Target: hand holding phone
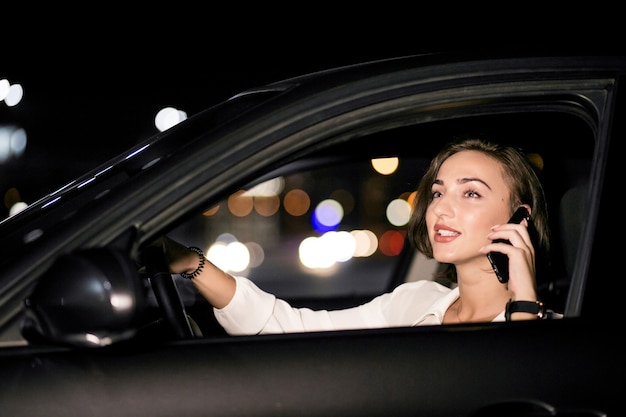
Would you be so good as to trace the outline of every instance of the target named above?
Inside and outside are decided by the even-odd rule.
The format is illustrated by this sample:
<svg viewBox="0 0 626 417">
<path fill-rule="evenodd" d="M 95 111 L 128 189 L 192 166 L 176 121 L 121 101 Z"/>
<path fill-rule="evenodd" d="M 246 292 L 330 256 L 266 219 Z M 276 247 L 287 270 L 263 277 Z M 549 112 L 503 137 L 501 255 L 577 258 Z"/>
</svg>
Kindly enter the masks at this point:
<svg viewBox="0 0 626 417">
<path fill-rule="evenodd" d="M 493 251 L 486 254 L 489 260 L 499 281 L 502 283 L 508 282 L 509 278 L 509 273 L 508 256 L 500 252 L 493 252 Z M 530 222 L 530 215 L 526 207 L 520 206 L 512 216 L 507 223 L 512 223 L 519 224 L 525 219 Z M 492 242 L 495 243 L 506 243 L 510 245 L 510 241 L 503 239 L 497 239 Z"/>
</svg>

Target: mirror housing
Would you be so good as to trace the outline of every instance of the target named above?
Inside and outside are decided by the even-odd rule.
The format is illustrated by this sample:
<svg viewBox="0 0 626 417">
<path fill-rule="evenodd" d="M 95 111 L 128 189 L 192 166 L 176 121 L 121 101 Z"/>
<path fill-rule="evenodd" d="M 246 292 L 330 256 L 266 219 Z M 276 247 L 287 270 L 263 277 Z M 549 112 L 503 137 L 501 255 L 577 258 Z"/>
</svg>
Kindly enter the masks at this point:
<svg viewBox="0 0 626 417">
<path fill-rule="evenodd" d="M 26 316 L 22 326 L 22 334 L 29 341 L 39 341 L 91 347 L 104 346 L 133 337 L 137 332 L 146 301 L 146 288 L 136 266 L 129 258 L 120 252 L 111 249 L 99 248 L 78 251 L 59 257 L 51 267 L 40 278 L 29 297 L 24 301 Z"/>
</svg>

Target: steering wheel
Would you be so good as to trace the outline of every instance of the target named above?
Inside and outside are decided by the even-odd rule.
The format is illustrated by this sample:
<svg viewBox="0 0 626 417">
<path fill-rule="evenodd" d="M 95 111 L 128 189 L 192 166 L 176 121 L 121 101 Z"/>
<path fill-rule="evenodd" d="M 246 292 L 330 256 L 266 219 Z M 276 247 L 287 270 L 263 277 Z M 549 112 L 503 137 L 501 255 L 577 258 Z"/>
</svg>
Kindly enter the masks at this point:
<svg viewBox="0 0 626 417">
<path fill-rule="evenodd" d="M 154 246 L 150 246 L 143 249 L 141 255 L 141 259 L 146 268 L 146 272 L 150 282 L 161 312 L 166 323 L 173 333 L 176 338 L 181 339 L 195 338 L 197 335 L 186 312 L 173 278 L 169 271 L 163 251 L 160 247 Z"/>
</svg>

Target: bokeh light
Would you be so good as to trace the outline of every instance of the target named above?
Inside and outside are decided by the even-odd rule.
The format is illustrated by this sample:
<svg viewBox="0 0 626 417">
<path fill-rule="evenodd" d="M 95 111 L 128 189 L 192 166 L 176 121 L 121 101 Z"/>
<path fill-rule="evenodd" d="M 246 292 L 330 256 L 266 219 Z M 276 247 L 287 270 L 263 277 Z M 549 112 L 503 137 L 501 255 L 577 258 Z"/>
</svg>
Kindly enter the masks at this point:
<svg viewBox="0 0 626 417">
<path fill-rule="evenodd" d="M 206 252 L 207 259 L 225 272 L 241 272 L 249 268 L 251 259 L 250 252 L 247 245 L 240 242 L 232 235 L 228 234 L 220 235 L 219 240 L 212 244 Z"/>
<path fill-rule="evenodd" d="M 245 192 L 246 196 L 256 197 L 271 196 L 275 196 L 279 194 L 283 191 L 284 185 L 284 177 L 277 177 L 272 179 L 265 181 L 253 187 L 249 190 Z"/>
<path fill-rule="evenodd" d="M 255 211 L 259 214 L 263 216 L 268 217 L 273 215 L 277 213 L 280 207 L 280 198 L 276 195 L 270 195 L 272 196 L 253 197 L 253 203 Z"/>
<path fill-rule="evenodd" d="M 386 214 L 387 219 L 392 225 L 397 226 L 403 226 L 407 224 L 409 220 L 411 212 L 411 207 L 407 201 L 403 199 L 395 199 L 389 203 L 387 207 Z"/>
<path fill-rule="evenodd" d="M 173 107 L 165 107 L 160 110 L 156 114 L 154 122 L 157 129 L 162 132 L 170 128 L 184 120 L 187 119 L 187 115 L 184 111 L 177 109 Z"/>
<path fill-rule="evenodd" d="M 313 268 L 322 269 L 330 268 L 338 262 L 344 262 L 352 258 L 356 247 L 356 243 L 353 236 L 347 232 L 339 232 L 332 231 L 324 233 L 321 237 L 309 237 L 304 239 L 299 246 L 299 253 L 300 261 L 305 267 L 313 269 Z"/>
<path fill-rule="evenodd" d="M 375 170 L 377 172 L 383 175 L 389 175 L 395 172 L 399 165 L 399 159 L 396 157 L 390 157 L 388 158 L 380 158 L 372 159 L 371 162 L 372 166 Z"/>
<path fill-rule="evenodd" d="M 391 256 L 396 256 L 400 254 L 404 245 L 405 235 L 403 232 L 395 230 L 388 230 L 383 234 L 379 240 L 379 246 L 380 250 L 384 255 Z"/>
<path fill-rule="evenodd" d="M 378 240 L 376 236 L 372 231 L 368 230 L 355 230 L 351 232 L 356 244 L 354 254 L 355 257 L 366 257 L 370 256 L 375 253 L 378 247 Z"/>
<path fill-rule="evenodd" d="M 286 193 L 283 199 L 283 204 L 286 212 L 293 216 L 301 216 L 307 213 L 310 207 L 311 202 L 309 197 L 307 193 L 300 189 L 293 189 Z"/>
<path fill-rule="evenodd" d="M 10 82 L 6 79 L 0 79 L 0 101 L 3 101 L 7 96 L 9 92 Z"/>
<path fill-rule="evenodd" d="M 251 213 L 253 209 L 253 198 L 245 193 L 244 191 L 238 191 L 230 196 L 228 199 L 228 207 L 230 212 L 234 215 L 238 217 L 243 217 Z"/>
<path fill-rule="evenodd" d="M 10 85 L 7 93 L 5 97 L 4 96 L 4 101 L 8 107 L 13 107 L 20 103 L 22 99 L 24 94 L 23 88 L 19 83 Z"/>
<path fill-rule="evenodd" d="M 27 137 L 26 132 L 23 128 L 15 126 L 0 126 L 0 164 L 12 158 L 21 156 L 25 151 L 27 143 Z"/>
<path fill-rule="evenodd" d="M 340 203 L 332 199 L 327 199 L 320 202 L 316 207 L 313 214 L 312 221 L 313 227 L 320 232 L 324 232 L 336 229 L 343 217 L 344 213 L 343 208 Z"/>
</svg>

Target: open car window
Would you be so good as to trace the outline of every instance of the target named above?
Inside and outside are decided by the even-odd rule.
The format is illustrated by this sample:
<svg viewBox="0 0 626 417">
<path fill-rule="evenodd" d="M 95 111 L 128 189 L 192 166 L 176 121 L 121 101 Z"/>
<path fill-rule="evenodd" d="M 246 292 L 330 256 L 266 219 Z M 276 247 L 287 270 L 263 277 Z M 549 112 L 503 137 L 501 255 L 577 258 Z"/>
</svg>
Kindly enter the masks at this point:
<svg viewBox="0 0 626 417">
<path fill-rule="evenodd" d="M 517 146 L 533 161 L 543 185 L 549 206 L 552 249 L 543 269 L 538 270 L 538 288 L 541 299 L 555 312 L 564 312 L 578 244 L 594 147 L 592 129 L 579 117 L 556 112 L 507 114 L 446 120 L 433 123 L 390 129 L 344 141 L 309 154 L 276 169 L 276 175 L 266 174 L 179 226 L 170 234 L 176 239 L 189 245 L 200 245 L 209 259 L 232 274 L 246 276 L 263 289 L 299 307 L 334 309 L 358 305 L 405 282 L 424 279 L 434 279 L 439 264 L 412 249 L 406 238 L 408 219 L 417 184 L 436 149 L 432 143 L 439 145 L 462 136 L 478 135 Z M 200 311 L 205 302 L 195 295 L 187 301 Z M 208 310 L 197 314 L 213 314 Z"/>
<path fill-rule="evenodd" d="M 244 275 L 268 291 L 282 298 L 368 298 L 389 290 L 395 285 L 394 278 L 399 263 L 405 255 L 407 226 L 417 178 L 428 162 L 425 158 L 388 156 L 384 158 L 343 158 L 311 160 L 303 169 L 269 179 L 246 190 L 239 190 L 176 230 L 173 236 L 187 242 L 199 241 L 210 260 L 233 275 Z M 430 278 L 432 271 L 424 271 L 423 278 Z"/>
</svg>

